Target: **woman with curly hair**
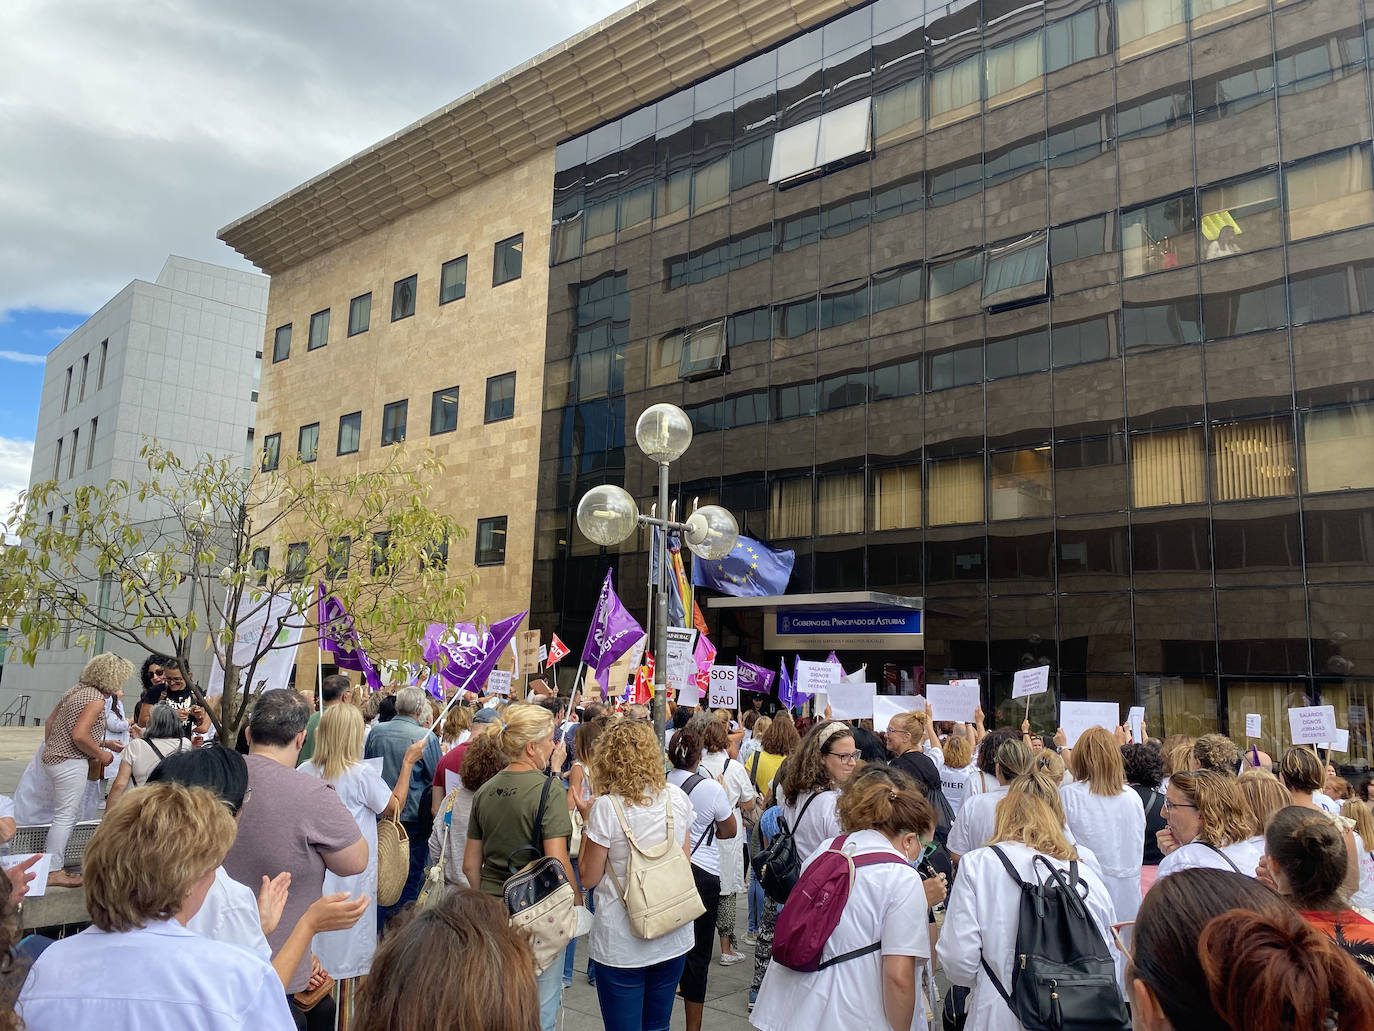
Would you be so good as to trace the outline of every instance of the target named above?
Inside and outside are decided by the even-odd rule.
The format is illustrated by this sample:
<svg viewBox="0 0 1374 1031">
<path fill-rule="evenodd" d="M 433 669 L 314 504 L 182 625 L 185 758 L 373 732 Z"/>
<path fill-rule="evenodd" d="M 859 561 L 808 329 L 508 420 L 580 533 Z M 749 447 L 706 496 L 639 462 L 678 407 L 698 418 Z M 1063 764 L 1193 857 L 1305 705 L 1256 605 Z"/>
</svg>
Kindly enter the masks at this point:
<svg viewBox="0 0 1374 1031">
<path fill-rule="evenodd" d="M 857 767 L 859 754 L 851 728 L 841 721 L 823 720 L 814 725 L 801 741 L 782 773 L 777 793 L 780 820 L 792 833 L 797 856 L 804 860 L 826 841 L 840 833 L 838 810 L 839 791 L 852 777 Z M 755 967 L 750 993 L 750 1006 L 754 1004 L 771 957 L 778 907 L 774 900 L 766 897 L 755 946 Z"/>
<path fill-rule="evenodd" d="M 1164 809 L 1167 826 L 1157 837 L 1165 857 L 1158 868 L 1158 878 L 1162 879 L 1180 870 L 1195 867 L 1226 869 L 1249 876 L 1254 875 L 1261 853 L 1250 840 L 1253 836 L 1251 822 L 1244 808 L 1235 776 L 1208 770 L 1177 772 L 1170 778 Z"/>
<path fill-rule="evenodd" d="M 1155 836 L 1166 826 L 1162 811 L 1164 796 L 1160 786 L 1164 776 L 1164 757 L 1158 745 L 1153 743 L 1129 743 L 1120 746 L 1126 782 L 1141 800 L 1146 819 L 1145 835 L 1143 845 L 1142 887 L 1146 892 L 1153 883 L 1157 867 L 1163 856 Z"/>
<path fill-rule="evenodd" d="M 610 724 L 598 738 L 589 771 L 598 793 L 584 829 L 579 858 L 581 884 L 594 892 L 594 917 L 587 952 L 596 965 L 596 989 L 606 1031 L 665 1031 L 669 1025 L 676 989 L 695 938 L 691 922 L 655 939 L 638 938 L 632 931 L 618 886 L 627 883 L 631 834 L 639 848 L 652 851 L 671 837 L 686 849 L 695 812 L 685 792 L 666 781 L 661 748 L 650 723 L 621 719 Z"/>
</svg>

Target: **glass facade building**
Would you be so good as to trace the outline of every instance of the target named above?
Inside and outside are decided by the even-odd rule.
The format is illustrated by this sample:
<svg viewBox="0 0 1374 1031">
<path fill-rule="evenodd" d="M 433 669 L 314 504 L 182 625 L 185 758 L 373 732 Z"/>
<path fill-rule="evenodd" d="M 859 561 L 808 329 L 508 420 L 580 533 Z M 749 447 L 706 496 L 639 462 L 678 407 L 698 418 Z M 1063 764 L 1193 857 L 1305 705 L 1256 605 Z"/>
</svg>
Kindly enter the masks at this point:
<svg viewBox="0 0 1374 1031">
<path fill-rule="evenodd" d="M 1027 665 L 1050 663 L 1052 693 L 1032 711 L 1048 724 L 1056 697 L 1145 704 L 1153 735 L 1244 730 L 1245 713 L 1262 713 L 1268 751 L 1286 739 L 1286 707 L 1321 698 L 1352 731 L 1351 761 L 1370 758 L 1366 721 L 1374 677 L 1374 181 L 1371 162 L 1370 24 L 1357 0 L 876 1 L 560 145 L 557 152 L 532 624 L 583 628 L 608 564 L 628 605 L 645 610 L 647 534 L 608 554 L 580 536 L 572 516 L 579 496 L 598 482 L 620 482 L 649 510 L 657 472 L 634 448 L 633 422 L 648 404 L 670 400 L 690 413 L 696 439 L 671 472 L 680 511 L 708 501 L 731 509 L 745 534 L 798 554 L 789 593 L 868 590 L 925 598 L 925 650 L 897 663 L 938 682 L 948 675 L 981 676 L 988 708 L 1012 723 L 1011 674 Z M 710 614 L 721 653 L 778 665 L 763 648 L 761 612 Z"/>
</svg>

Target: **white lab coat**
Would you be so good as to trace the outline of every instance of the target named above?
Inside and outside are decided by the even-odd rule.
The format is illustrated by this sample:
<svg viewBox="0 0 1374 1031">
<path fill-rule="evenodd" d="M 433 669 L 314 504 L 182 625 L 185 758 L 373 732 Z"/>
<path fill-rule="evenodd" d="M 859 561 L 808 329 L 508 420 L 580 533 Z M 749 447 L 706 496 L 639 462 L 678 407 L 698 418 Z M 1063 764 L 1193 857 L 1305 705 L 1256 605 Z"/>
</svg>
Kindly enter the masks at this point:
<svg viewBox="0 0 1374 1031">
<path fill-rule="evenodd" d="M 114 697 L 109 695 L 105 701 L 106 739 L 115 740 L 127 746 L 130 740 L 130 726 L 127 716 L 117 715 L 113 710 Z M 107 781 L 106 790 L 113 785 L 123 759 L 121 752 L 112 750 L 114 757 L 113 762 L 103 768 L 102 780 Z"/>
<path fill-rule="evenodd" d="M 945 921 L 937 945 L 937 957 L 951 983 L 973 988 L 968 1001 L 968 1028 L 980 1031 L 1022 1031 L 1022 1026 L 982 969 L 980 958 L 986 958 L 1005 988 L 1010 989 L 1019 917 L 1020 889 L 990 848 L 977 848 L 963 857 L 949 899 Z M 1118 982 L 1122 984 L 1125 960 L 1116 948 L 1109 929 L 1116 917 L 1107 887 L 1095 873 L 1079 863 L 1079 877 L 1088 885 L 1087 908 L 1116 965 Z M 998 845 L 1024 881 L 1044 876 L 1043 866 L 1033 874 L 1037 852 L 1025 845 L 1007 842 Z M 1056 868 L 1068 869 L 1068 861 L 1049 859 Z"/>
<path fill-rule="evenodd" d="M 1162 860 L 1158 868 L 1157 879 L 1189 868 L 1209 868 L 1241 873 L 1247 876 L 1254 876 L 1260 859 L 1264 853 L 1264 841 L 1262 837 L 1257 837 L 1224 846 L 1219 850 L 1200 841 L 1196 840 L 1181 846 Z"/>
<path fill-rule="evenodd" d="M 44 771 L 42 760 L 44 747 L 42 743 L 25 768 L 14 793 L 15 817 L 17 824 L 21 826 L 52 823 L 56 800 L 52 782 Z M 78 810 L 77 821 L 82 822 L 97 819 L 101 797 L 98 782 L 87 781 L 85 792 Z"/>
<path fill-rule="evenodd" d="M 1123 786 L 1121 792 L 1113 796 L 1093 794 L 1087 782 L 1073 782 L 1063 786 L 1060 793 L 1068 827 L 1077 842 L 1091 849 L 1100 865 L 1100 873 L 1111 894 L 1118 921 L 1134 920 L 1141 901 L 1141 873 L 1145 827 L 1144 806 L 1134 789 Z"/>
<path fill-rule="evenodd" d="M 961 856 L 982 846 L 992 837 L 995 825 L 995 811 L 997 803 L 1008 794 L 1009 787 L 1000 784 L 986 792 L 966 797 L 954 820 L 947 842 L 948 851 L 954 855 Z"/>
<path fill-rule="evenodd" d="M 741 806 L 745 802 L 755 798 L 757 793 L 744 766 L 739 761 L 731 760 L 725 752 L 709 752 L 702 755 L 701 769 L 713 777 L 723 777 L 726 795 L 733 809 L 737 824 L 737 832 L 733 838 L 716 840 L 719 847 L 721 895 L 725 896 L 745 891 L 744 849 L 747 837 Z"/>
</svg>

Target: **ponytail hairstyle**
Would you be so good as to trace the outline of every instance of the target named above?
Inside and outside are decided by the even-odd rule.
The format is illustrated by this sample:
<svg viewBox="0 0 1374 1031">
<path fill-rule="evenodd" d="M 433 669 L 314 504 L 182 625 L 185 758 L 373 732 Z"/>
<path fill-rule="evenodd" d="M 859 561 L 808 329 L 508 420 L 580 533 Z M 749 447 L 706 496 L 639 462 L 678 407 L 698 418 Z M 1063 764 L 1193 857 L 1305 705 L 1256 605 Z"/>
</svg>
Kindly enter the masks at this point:
<svg viewBox="0 0 1374 1031">
<path fill-rule="evenodd" d="M 928 838 L 934 831 L 936 820 L 933 808 L 922 794 L 908 778 L 899 779 L 884 775 L 885 771 L 881 768 L 861 778 L 857 775 L 842 791 L 838 803 L 838 814 L 841 828 L 846 834 L 870 829 L 879 831 L 891 840 L 907 832 L 915 832 L 919 837 Z"/>
<path fill-rule="evenodd" d="M 1051 749 L 1043 749 L 1038 753 L 1034 753 L 1033 769 L 1043 773 L 1052 779 L 1055 784 L 1062 784 L 1066 767 L 1063 757 Z"/>
<path fill-rule="evenodd" d="M 1330 1028 L 1374 1028 L 1374 987 L 1350 956 L 1324 934 L 1293 911 L 1264 914 L 1235 910 L 1213 918 L 1203 929 L 1196 946 L 1211 1001 L 1226 1027 L 1258 1031 L 1321 1031 Z"/>
<path fill-rule="evenodd" d="M 1005 842 L 1021 843 L 1039 852 L 1060 860 L 1075 860 L 1079 858 L 1075 848 L 1070 844 L 1064 832 L 1061 807 L 1057 814 L 1039 794 L 1024 790 L 1012 790 L 997 802 L 995 812 L 995 826 L 989 845 Z"/>
<path fill-rule="evenodd" d="M 509 705 L 502 717 L 503 724 L 498 736 L 498 745 L 511 762 L 521 761 L 527 745 L 550 737 L 555 731 L 555 722 L 553 714 L 542 706 L 523 703 Z"/>
<path fill-rule="evenodd" d="M 1069 768 L 1076 781 L 1087 783 L 1091 794 L 1112 797 L 1119 795 L 1125 790 L 1125 773 L 1121 750 L 1112 733 L 1104 728 L 1092 727 L 1081 734 L 1069 757 Z"/>
<path fill-rule="evenodd" d="M 1308 748 L 1294 746 L 1289 748 L 1283 755 L 1279 763 L 1278 774 L 1280 779 L 1289 790 L 1310 794 L 1320 791 L 1325 781 L 1325 768 L 1315 753 Z"/>
<path fill-rule="evenodd" d="M 1010 737 L 1001 742 L 995 753 L 995 772 L 1000 771 L 1001 775 L 1010 781 L 1031 771 L 1034 763 L 1034 756 L 1029 746 L 1022 740 L 1016 737 Z"/>
<path fill-rule="evenodd" d="M 1337 910 L 1345 908 L 1346 902 L 1342 888 L 1348 866 L 1344 836 L 1327 814 L 1291 804 L 1274 814 L 1265 831 L 1266 854 L 1282 871 L 1289 884 L 1289 899 L 1297 909 L 1316 910 Z"/>
<path fill-rule="evenodd" d="M 670 740 L 668 751 L 668 757 L 674 768 L 694 772 L 700 764 L 703 747 L 703 736 L 693 720 L 686 726 L 676 732 Z"/>
<path fill-rule="evenodd" d="M 947 767 L 954 770 L 962 769 L 968 766 L 972 759 L 972 749 L 964 735 L 951 734 L 943 745 L 944 762 Z"/>
<path fill-rule="evenodd" d="M 1013 779 L 1009 787 L 1009 793 L 1026 793 L 1037 797 L 1049 807 L 1062 829 L 1066 824 L 1066 818 L 1062 803 L 1059 778 L 1038 766 L 1030 771 Z"/>
</svg>

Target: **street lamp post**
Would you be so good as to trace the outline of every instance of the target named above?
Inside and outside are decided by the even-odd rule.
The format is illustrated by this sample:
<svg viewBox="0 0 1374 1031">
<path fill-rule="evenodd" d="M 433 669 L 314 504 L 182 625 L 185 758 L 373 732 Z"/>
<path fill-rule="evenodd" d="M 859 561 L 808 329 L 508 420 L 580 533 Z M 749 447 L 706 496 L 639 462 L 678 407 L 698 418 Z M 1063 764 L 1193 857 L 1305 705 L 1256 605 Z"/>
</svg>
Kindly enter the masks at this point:
<svg viewBox="0 0 1374 1031">
<path fill-rule="evenodd" d="M 667 590 L 667 531 L 680 530 L 685 544 L 694 554 L 707 559 L 723 558 L 734 548 L 738 535 L 738 523 L 726 509 L 712 505 L 700 507 L 682 523 L 668 519 L 669 465 L 687 451 L 692 439 L 691 423 L 685 413 L 673 404 L 661 403 L 648 407 L 638 418 L 635 430 L 636 443 L 645 456 L 658 465 L 658 516 L 641 515 L 632 496 L 620 486 L 608 484 L 590 489 L 579 502 L 576 522 L 588 539 L 603 546 L 619 545 L 642 524 L 660 528 L 657 546 L 658 589 L 655 597 L 654 646 L 655 659 L 653 717 L 656 734 L 664 741 L 666 717 L 668 595 Z"/>
</svg>

